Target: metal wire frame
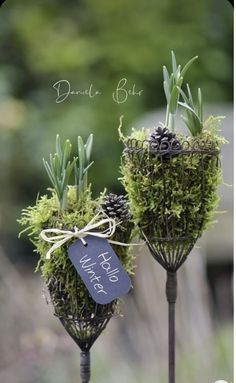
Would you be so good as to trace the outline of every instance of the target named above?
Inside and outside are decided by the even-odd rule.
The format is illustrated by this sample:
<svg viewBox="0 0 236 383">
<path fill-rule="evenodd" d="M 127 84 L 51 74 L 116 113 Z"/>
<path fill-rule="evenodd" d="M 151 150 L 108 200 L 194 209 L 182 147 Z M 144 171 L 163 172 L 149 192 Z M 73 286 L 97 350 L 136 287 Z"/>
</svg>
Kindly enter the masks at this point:
<svg viewBox="0 0 236 383">
<path fill-rule="evenodd" d="M 153 150 L 151 142 L 147 141 L 141 141 L 134 139 L 129 139 L 124 150 L 124 155 L 128 157 L 130 161 L 134 166 L 133 170 L 134 176 L 140 172 L 154 182 L 157 176 L 157 167 L 158 169 L 158 176 L 161 177 L 163 188 L 163 193 L 158 197 L 167 211 L 175 198 L 174 191 L 175 168 L 172 160 L 178 156 L 179 160 L 178 162 L 180 178 L 181 188 L 183 195 L 187 195 L 189 187 L 191 189 L 191 172 L 193 171 L 197 174 L 201 196 L 200 201 L 202 206 L 199 207 L 199 211 L 203 211 L 204 207 L 205 179 L 205 170 L 211 163 L 212 169 L 220 166 L 219 151 L 211 141 L 195 139 L 192 143 L 186 139 L 178 146 L 172 147 L 172 142 L 166 142 L 162 143 Z M 140 228 L 141 233 L 147 244 L 153 257 L 168 271 L 172 272 L 176 272 L 183 263 L 192 249 L 195 243 L 201 234 L 204 221 L 203 214 L 196 214 L 194 223 L 195 235 L 191 235 L 188 218 L 182 215 L 180 219 L 167 214 L 163 215 L 158 211 L 151 209 L 145 213 L 144 220 L 147 223 Z M 200 166 L 194 170 L 184 168 L 184 159 L 187 155 L 192 163 L 198 157 Z M 166 169 L 169 173 L 173 173 L 173 178 L 166 177 Z"/>
<path fill-rule="evenodd" d="M 99 315 L 96 312 L 96 306 L 94 312 L 90 317 L 78 318 L 75 317 L 59 316 L 55 313 L 55 317 L 56 315 L 68 333 L 73 339 L 78 346 L 80 347 L 81 351 L 89 351 L 92 346 L 96 340 L 105 328 L 109 321 L 113 315 L 111 309 L 111 305 L 104 305 L 100 311 Z"/>
<path fill-rule="evenodd" d="M 163 214 L 155 210 L 149 210 L 144 215 L 144 220 L 145 224 L 140 227 L 141 234 L 147 244 L 152 255 L 167 272 L 166 289 L 166 296 L 168 303 L 168 378 L 169 383 L 175 383 L 175 305 L 177 297 L 177 271 L 184 262 L 201 234 L 204 222 L 203 215 L 196 215 L 194 224 L 195 230 L 195 235 L 191 234 L 187 215 L 181 217 L 181 219 Z M 189 156 L 190 160 L 196 158 L 200 159 L 200 164 L 199 168 L 193 170 L 198 172 L 199 184 L 201 196 L 200 201 L 201 201 L 200 212 L 204 208 L 203 204 L 205 189 L 205 168 L 211 164 L 213 170 L 220 166 L 219 151 L 212 142 L 204 140 L 195 140 L 190 143 L 187 139 L 178 145 L 167 142 L 163 144 L 152 146 L 151 142 L 147 141 L 140 141 L 135 139 L 131 139 L 127 141 L 124 151 L 124 157 L 127 155 L 132 165 L 131 170 L 134 176 L 140 172 L 152 181 L 155 181 L 158 166 L 158 176 L 161 177 L 163 188 L 162 200 L 159 200 L 166 210 L 171 206 L 174 196 L 173 185 L 174 187 L 173 179 L 169 178 L 167 183 L 166 171 L 174 173 L 173 159 L 178 156 L 179 160 L 181 189 L 184 196 L 189 190 L 191 179 L 189 172 L 184 166 L 184 160 L 185 156 Z"/>
<path fill-rule="evenodd" d="M 80 304 L 81 299 L 78 293 L 78 299 L 77 310 L 71 311 L 71 303 L 69 294 L 67 294 L 61 282 L 60 283 L 54 275 L 48 282 L 47 286 L 50 296 L 50 301 L 54 308 L 54 315 L 59 319 L 66 330 L 76 343 L 80 347 L 81 351 L 89 351 L 95 341 L 105 328 L 110 319 L 115 313 L 117 302 L 115 301 L 105 305 L 102 305 L 95 302 L 88 295 L 88 304 L 83 303 L 83 305 Z"/>
<path fill-rule="evenodd" d="M 90 379 L 90 349 L 96 340 L 106 327 L 111 317 L 115 315 L 117 308 L 117 300 L 105 305 L 98 304 L 90 299 L 89 305 L 84 304 L 82 308 L 78 303 L 78 313 L 71 313 L 70 306 L 70 297 L 65 291 L 62 285 L 54 275 L 48 282 L 47 286 L 51 299 L 46 301 L 52 303 L 54 310 L 54 314 L 60 321 L 65 329 L 81 350 L 80 361 L 80 374 L 82 383 L 88 383 Z M 78 296 L 78 302 L 80 299 L 79 294 Z"/>
<path fill-rule="evenodd" d="M 81 350 L 80 359 L 80 374 L 82 383 L 87 383 L 90 381 L 91 371 L 90 373 L 91 368 L 90 351 L 91 347 L 106 327 L 109 321 L 112 316 L 112 305 L 111 304 L 107 305 L 98 305 L 102 306 L 99 310 L 96 304 L 94 311 L 89 317 L 77 318 L 76 317 L 58 316 L 63 326 L 67 332 L 72 338 Z M 96 312 L 99 311 L 99 314 Z"/>
</svg>

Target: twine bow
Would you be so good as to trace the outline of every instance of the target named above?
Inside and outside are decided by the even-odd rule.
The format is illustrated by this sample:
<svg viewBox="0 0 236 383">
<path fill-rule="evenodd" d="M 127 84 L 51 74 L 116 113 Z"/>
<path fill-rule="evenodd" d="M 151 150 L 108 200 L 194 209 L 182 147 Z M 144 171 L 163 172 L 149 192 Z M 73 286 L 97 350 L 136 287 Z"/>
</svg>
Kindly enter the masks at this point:
<svg viewBox="0 0 236 383">
<path fill-rule="evenodd" d="M 80 239 L 85 246 L 87 242 L 83 239 L 88 235 L 89 235 L 101 238 L 110 238 L 115 232 L 117 224 L 114 219 L 110 218 L 104 218 L 96 222 L 97 219 L 100 213 L 98 213 L 84 228 L 78 229 L 75 225 L 73 231 L 67 230 L 63 230 L 55 228 L 47 229 L 42 230 L 40 234 L 41 238 L 48 242 L 53 244 L 49 250 L 46 254 L 46 259 L 50 259 L 53 252 L 74 237 Z M 139 245 L 141 244 L 129 244 L 111 240 L 108 240 L 108 242 L 114 244 L 124 246 Z M 108 227 L 102 231 L 92 231 L 95 229 L 108 223 Z M 56 234 L 53 236 L 50 234 Z"/>
</svg>

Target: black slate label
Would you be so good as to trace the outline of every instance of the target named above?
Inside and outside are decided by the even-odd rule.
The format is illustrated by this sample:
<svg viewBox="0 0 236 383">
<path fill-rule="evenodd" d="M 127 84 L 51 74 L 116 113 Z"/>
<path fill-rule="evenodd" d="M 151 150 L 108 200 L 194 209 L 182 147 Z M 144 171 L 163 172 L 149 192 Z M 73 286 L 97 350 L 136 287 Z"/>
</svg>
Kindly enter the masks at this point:
<svg viewBox="0 0 236 383">
<path fill-rule="evenodd" d="M 81 277 L 94 301 L 100 304 L 107 304 L 125 294 L 128 292 L 131 286 L 131 280 L 121 264 L 118 258 L 107 239 L 87 235 L 85 238 L 86 243 L 86 247 L 80 239 L 73 243 L 68 249 L 69 258 Z"/>
</svg>

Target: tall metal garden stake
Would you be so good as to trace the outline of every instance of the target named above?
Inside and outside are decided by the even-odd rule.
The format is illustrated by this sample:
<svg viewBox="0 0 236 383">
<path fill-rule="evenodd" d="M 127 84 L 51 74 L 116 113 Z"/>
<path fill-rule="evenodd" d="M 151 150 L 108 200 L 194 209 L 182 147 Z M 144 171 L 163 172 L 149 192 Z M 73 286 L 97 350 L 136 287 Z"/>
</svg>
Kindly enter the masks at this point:
<svg viewBox="0 0 236 383">
<path fill-rule="evenodd" d="M 90 379 L 90 351 L 86 351 L 84 352 L 82 351 L 80 355 L 80 370 L 81 382 L 84 383 L 88 383 Z"/>
<path fill-rule="evenodd" d="M 169 383 L 175 383 L 175 306 L 177 295 L 177 276 L 175 272 L 171 272 L 167 271 L 166 291 L 166 295 L 168 303 L 168 343 L 169 365 Z"/>
<path fill-rule="evenodd" d="M 188 141 L 184 141 L 181 147 L 176 150 L 171 147 L 169 142 L 164 151 L 161 147 L 155 149 L 155 154 L 147 141 L 141 141 L 134 139 L 129 139 L 124 152 L 129 157 L 129 161 L 137 167 L 134 172 L 140 171 L 143 175 L 151 180 L 154 186 L 157 179 L 161 181 L 163 186 L 162 197 L 164 211 L 168 212 L 170 207 L 175 200 L 174 187 L 174 181 L 178 181 L 181 185 L 182 195 L 186 196 L 192 188 L 190 173 L 189 168 L 185 168 L 185 159 L 188 158 L 189 162 L 193 164 L 194 173 L 198 180 L 198 186 L 200 190 L 200 211 L 204 211 L 204 201 L 206 193 L 205 186 L 205 167 L 219 167 L 219 150 L 214 148 L 207 142 L 196 141 L 192 147 Z M 175 383 L 175 305 L 177 297 L 177 271 L 182 265 L 191 251 L 195 243 L 201 234 L 204 222 L 201 214 L 196 216 L 194 222 L 196 234 L 193 236 L 190 228 L 190 224 L 188 220 L 188 207 L 185 206 L 187 214 L 180 219 L 170 215 L 153 210 L 145 211 L 145 225 L 140 228 L 141 234 L 147 244 L 152 255 L 163 268 L 167 271 L 166 290 L 166 296 L 168 303 L 168 357 L 169 383 Z M 176 170 L 174 163 L 175 157 L 178 157 L 178 173 Z M 196 160 L 199 166 L 195 167 Z M 167 174 L 171 174 L 168 180 Z"/>
</svg>

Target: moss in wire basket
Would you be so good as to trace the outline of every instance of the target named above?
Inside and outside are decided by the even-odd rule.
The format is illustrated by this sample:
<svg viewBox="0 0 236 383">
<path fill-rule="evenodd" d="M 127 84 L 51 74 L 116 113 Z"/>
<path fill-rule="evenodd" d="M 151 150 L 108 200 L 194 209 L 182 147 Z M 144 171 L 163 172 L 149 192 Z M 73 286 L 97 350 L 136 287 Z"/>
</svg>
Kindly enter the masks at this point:
<svg viewBox="0 0 236 383">
<path fill-rule="evenodd" d="M 65 141 L 64 146 L 61 146 L 60 138 L 57 134 L 56 141 L 56 151 L 54 155 L 50 154 L 49 161 L 43 161 L 53 188 L 49 190 L 51 194 L 49 196 L 45 195 L 37 199 L 35 206 L 23 209 L 21 219 L 17 221 L 26 228 L 23 231 L 28 231 L 28 236 L 35 246 L 35 250 L 39 257 L 39 261 L 36 270 L 41 272 L 49 291 L 56 315 L 70 317 L 78 319 L 88 318 L 97 315 L 103 314 L 104 308 L 92 300 L 86 287 L 68 257 L 68 246 L 77 239 L 72 239 L 53 252 L 50 259 L 46 259 L 46 255 L 52 245 L 40 237 L 41 230 L 54 228 L 65 230 L 73 230 L 75 226 L 79 229 L 83 228 L 97 215 L 98 221 L 102 218 L 108 218 L 102 208 L 102 202 L 108 197 L 103 192 L 99 198 L 94 200 L 91 195 L 91 187 L 88 183 L 88 170 L 93 163 L 90 159 L 93 142 L 93 135 L 89 136 L 85 145 L 81 137 L 78 137 L 78 157 L 71 159 L 71 152 L 72 146 L 69 140 Z M 112 240 L 130 244 L 132 229 L 128 220 L 121 221 L 118 217 L 114 216 L 117 225 Z M 133 268 L 133 257 L 129 248 L 115 245 L 115 250 L 126 271 L 131 275 Z M 109 309 L 111 315 L 118 307 L 116 299 Z M 70 175 L 74 175 L 75 185 L 69 185 Z M 128 211 L 129 207 L 122 198 L 124 208 Z M 101 227 L 101 231 L 105 228 Z"/>
<path fill-rule="evenodd" d="M 131 205 L 131 212 L 135 222 L 145 233 L 154 238 L 165 238 L 169 236 L 177 238 L 183 237 L 186 233 L 189 237 L 197 239 L 214 221 L 213 220 L 219 199 L 217 192 L 217 187 L 222 181 L 222 172 L 218 164 L 218 156 L 203 155 L 196 153 L 192 155 L 176 155 L 169 161 L 163 161 L 160 156 L 155 155 L 150 151 L 148 142 L 149 134 L 148 130 L 134 130 L 129 138 L 120 134 L 121 139 L 126 146 L 129 140 L 137 140 L 143 147 L 141 155 L 130 155 L 125 148 L 121 164 L 122 182 L 128 194 Z M 180 134 L 175 134 L 181 144 L 188 141 L 191 148 L 197 142 L 204 142 L 212 149 L 219 149 L 226 140 L 218 134 L 221 117 L 210 116 L 203 126 L 201 133 L 196 137 L 186 137 Z M 202 188 L 202 174 L 199 170 L 202 166 L 202 160 L 204 164 L 204 188 Z"/>
<path fill-rule="evenodd" d="M 73 240 L 69 241 L 64 245 L 53 252 L 50 259 L 46 259 L 46 254 L 52 245 L 44 240 L 39 236 L 42 230 L 48 228 L 53 228 L 73 230 L 74 225 L 80 229 L 86 226 L 89 222 L 97 213 L 104 194 L 97 200 L 92 200 L 90 188 L 80 195 L 79 201 L 76 198 L 76 188 L 70 186 L 67 195 L 67 209 L 63 211 L 58 211 L 58 200 L 54 190 L 51 189 L 51 196 L 45 195 L 38 199 L 35 206 L 23 210 L 22 217 L 18 222 L 29 230 L 28 235 L 35 246 L 35 250 L 40 258 L 37 266 L 36 271 L 41 271 L 42 276 L 50 290 L 50 283 L 54 283 L 54 279 L 60 289 L 58 293 L 63 292 L 63 296 L 58 299 L 55 309 L 55 313 L 59 316 L 68 315 L 75 316 L 78 318 L 86 313 L 86 315 L 92 314 L 96 305 L 90 296 L 83 282 L 77 273 L 68 256 L 67 250 Z M 129 249 L 121 246 L 115 246 L 115 250 L 124 267 L 130 275 L 133 271 L 133 257 Z M 130 231 L 128 234 L 129 238 L 127 238 L 126 230 L 120 228 L 113 237 L 113 239 L 126 242 L 130 239 Z M 114 302 L 114 311 L 116 308 L 116 302 Z"/>
</svg>

